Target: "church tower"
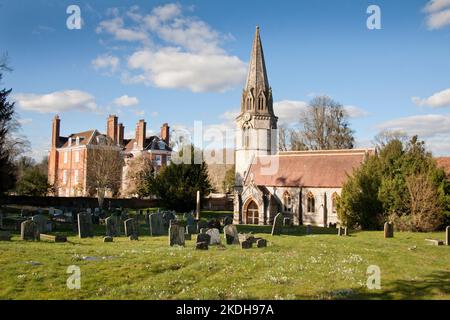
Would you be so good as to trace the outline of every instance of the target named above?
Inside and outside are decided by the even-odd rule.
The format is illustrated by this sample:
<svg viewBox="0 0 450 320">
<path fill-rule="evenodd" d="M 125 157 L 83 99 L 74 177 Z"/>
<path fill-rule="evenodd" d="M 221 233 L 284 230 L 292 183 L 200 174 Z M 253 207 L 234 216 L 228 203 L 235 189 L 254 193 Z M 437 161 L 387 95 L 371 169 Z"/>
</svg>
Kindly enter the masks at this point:
<svg viewBox="0 0 450 320">
<path fill-rule="evenodd" d="M 243 182 L 249 166 L 254 157 L 258 155 L 269 155 L 277 153 L 277 143 L 276 132 L 278 119 L 275 115 L 273 109 L 273 103 L 272 90 L 269 85 L 261 40 L 260 36 L 259 27 L 256 27 L 256 31 L 253 44 L 246 83 L 242 93 L 241 106 L 241 111 L 239 115 L 236 119 L 236 134 L 235 165 L 236 171 L 235 179 L 236 191 L 242 191 Z"/>
</svg>

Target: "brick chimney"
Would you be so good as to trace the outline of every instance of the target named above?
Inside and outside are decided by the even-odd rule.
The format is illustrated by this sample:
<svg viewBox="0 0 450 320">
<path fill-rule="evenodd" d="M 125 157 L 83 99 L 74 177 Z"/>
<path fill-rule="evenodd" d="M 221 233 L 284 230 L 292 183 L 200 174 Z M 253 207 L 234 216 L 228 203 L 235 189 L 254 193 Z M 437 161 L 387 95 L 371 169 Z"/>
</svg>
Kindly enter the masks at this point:
<svg viewBox="0 0 450 320">
<path fill-rule="evenodd" d="M 118 145 L 123 145 L 124 133 L 124 127 L 122 123 L 121 122 L 118 126 L 117 135 L 117 141 Z"/>
<path fill-rule="evenodd" d="M 108 119 L 107 120 L 107 136 L 111 138 L 112 139 L 114 144 L 117 144 L 118 142 L 117 137 L 118 139 L 118 117 L 114 115 L 109 115 Z"/>
<path fill-rule="evenodd" d="M 163 141 L 168 145 L 169 145 L 170 139 L 170 130 L 169 132 L 170 126 L 169 128 L 168 123 L 164 123 L 161 128 L 160 136 Z"/>
<path fill-rule="evenodd" d="M 146 124 L 145 120 L 141 119 L 137 124 L 136 127 L 136 134 L 135 139 L 139 150 L 143 150 L 144 148 L 144 144 L 146 136 Z"/>
<path fill-rule="evenodd" d="M 56 149 L 60 135 L 60 120 L 58 115 L 56 115 L 53 120 L 52 125 L 52 142 L 51 147 Z"/>
</svg>

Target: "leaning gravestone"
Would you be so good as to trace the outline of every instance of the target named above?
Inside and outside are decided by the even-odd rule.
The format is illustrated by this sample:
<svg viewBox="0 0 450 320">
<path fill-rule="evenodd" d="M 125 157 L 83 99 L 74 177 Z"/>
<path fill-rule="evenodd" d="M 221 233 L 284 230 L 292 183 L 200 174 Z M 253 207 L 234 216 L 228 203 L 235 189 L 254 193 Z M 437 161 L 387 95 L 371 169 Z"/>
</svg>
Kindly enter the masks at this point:
<svg viewBox="0 0 450 320">
<path fill-rule="evenodd" d="M 138 225 L 136 220 L 132 218 L 131 218 L 124 221 L 124 229 L 125 235 L 126 237 L 130 237 L 137 238 L 138 236 Z"/>
<path fill-rule="evenodd" d="M 80 213 L 77 215 L 78 219 L 78 233 L 80 238 L 93 237 L 93 235 L 92 218 L 90 214 L 86 213 Z"/>
<path fill-rule="evenodd" d="M 185 232 L 184 231 L 184 227 L 176 223 L 171 223 L 170 227 L 169 228 L 169 245 L 172 246 L 176 245 L 183 246 L 185 245 L 185 240 L 184 236 Z"/>
<path fill-rule="evenodd" d="M 37 225 L 34 221 L 30 220 L 27 220 L 21 223 L 21 239 L 24 240 L 31 240 L 38 241 L 40 233 Z"/>
<path fill-rule="evenodd" d="M 272 232 L 272 236 L 275 235 L 281 235 L 283 226 L 283 222 L 284 218 L 282 213 L 278 213 L 275 217 L 273 223 Z"/>
<path fill-rule="evenodd" d="M 32 217 L 32 221 L 33 221 L 37 224 L 39 232 L 39 233 L 43 233 L 47 232 L 47 223 L 48 219 L 44 216 L 41 214 L 39 214 Z"/>
<path fill-rule="evenodd" d="M 387 221 L 384 225 L 384 238 L 392 238 L 394 235 L 394 231 L 393 224 L 388 222 Z"/>
<path fill-rule="evenodd" d="M 117 224 L 117 220 L 115 217 L 111 216 L 105 219 L 106 232 L 106 236 L 109 237 L 115 237 L 119 236 L 118 226 Z"/>
<path fill-rule="evenodd" d="M 445 241 L 447 246 L 450 246 L 450 226 L 447 226 L 446 229 L 446 241 Z"/>
<path fill-rule="evenodd" d="M 226 244 L 230 245 L 235 244 L 239 244 L 239 240 L 238 233 L 236 226 L 231 224 L 229 224 L 224 227 L 224 235 L 226 242 Z"/>
<path fill-rule="evenodd" d="M 205 233 L 208 234 L 210 237 L 210 245 L 219 245 L 221 244 L 220 233 L 219 229 L 215 228 L 211 229 L 210 229 Z"/>
</svg>

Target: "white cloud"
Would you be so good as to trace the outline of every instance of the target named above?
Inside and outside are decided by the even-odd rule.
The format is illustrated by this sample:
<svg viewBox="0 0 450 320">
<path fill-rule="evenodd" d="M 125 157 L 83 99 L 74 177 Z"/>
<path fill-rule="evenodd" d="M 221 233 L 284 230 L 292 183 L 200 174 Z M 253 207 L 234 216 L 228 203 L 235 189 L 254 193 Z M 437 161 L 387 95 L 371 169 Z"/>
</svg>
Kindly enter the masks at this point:
<svg viewBox="0 0 450 320">
<path fill-rule="evenodd" d="M 371 113 L 367 112 L 367 111 L 355 106 L 347 105 L 349 106 L 344 106 L 344 108 L 350 118 L 360 118 L 368 116 Z"/>
<path fill-rule="evenodd" d="M 421 106 L 426 106 L 434 108 L 440 108 L 450 106 L 450 88 L 436 93 L 429 97 L 424 99 L 417 97 L 413 97 L 412 100 L 416 105 Z"/>
<path fill-rule="evenodd" d="M 113 103 L 118 106 L 125 107 L 134 106 L 132 105 L 137 105 L 139 102 L 138 98 L 134 97 L 131 97 L 127 95 L 123 95 L 123 96 L 116 98 Z"/>
<path fill-rule="evenodd" d="M 424 11 L 427 13 L 426 22 L 427 25 L 430 30 L 439 29 L 444 27 L 450 24 L 450 0 L 431 0 L 425 5 Z"/>
<path fill-rule="evenodd" d="M 69 111 L 75 110 L 80 111 L 97 111 L 97 105 L 94 98 L 91 94 L 77 90 L 68 90 L 64 91 L 58 91 L 46 94 L 20 93 L 14 95 L 14 99 L 17 101 L 17 105 L 23 110 L 39 112 L 40 113 L 51 113 Z"/>
<path fill-rule="evenodd" d="M 174 48 L 165 48 L 155 52 L 144 50 L 135 52 L 128 60 L 128 64 L 131 69 L 140 70 L 144 72 L 137 77 L 132 78 L 135 82 L 139 82 L 163 88 L 179 88 L 188 89 L 194 92 L 217 91 L 222 92 L 242 83 L 246 73 L 246 65 L 238 58 L 233 56 L 221 55 L 204 55 L 187 52 Z"/>
<path fill-rule="evenodd" d="M 308 103 L 303 101 L 282 100 L 284 101 L 274 102 L 274 112 L 276 116 L 280 119 L 278 121 L 280 125 L 289 125 L 298 124 L 300 117 L 301 112 L 305 111 L 307 107 Z"/>
<path fill-rule="evenodd" d="M 18 123 L 21 125 L 25 125 L 29 124 L 33 122 L 33 119 L 31 118 L 25 118 L 23 119 L 18 119 Z"/>
<path fill-rule="evenodd" d="M 106 69 L 112 73 L 116 71 L 119 66 L 120 62 L 119 58 L 111 55 L 102 55 L 95 58 L 97 59 L 92 60 L 92 64 L 95 69 L 97 70 L 102 69 Z"/>
<path fill-rule="evenodd" d="M 118 9 L 111 9 L 109 13 L 113 16 L 108 20 L 102 21 L 98 27 L 96 32 L 110 34 L 117 40 L 139 41 L 145 45 L 139 47 L 128 58 L 128 65 L 130 69 L 122 73 L 122 82 L 129 84 L 142 84 L 171 89 L 186 89 L 196 92 L 205 92 L 209 91 L 222 92 L 242 84 L 245 80 L 247 65 L 237 57 L 230 55 L 220 46 L 223 40 L 232 38 L 228 35 L 223 35 L 215 30 L 205 22 L 195 17 L 185 16 L 181 5 L 172 3 L 156 7 L 147 15 L 141 13 L 137 6 L 131 7 L 122 18 Z"/>
</svg>

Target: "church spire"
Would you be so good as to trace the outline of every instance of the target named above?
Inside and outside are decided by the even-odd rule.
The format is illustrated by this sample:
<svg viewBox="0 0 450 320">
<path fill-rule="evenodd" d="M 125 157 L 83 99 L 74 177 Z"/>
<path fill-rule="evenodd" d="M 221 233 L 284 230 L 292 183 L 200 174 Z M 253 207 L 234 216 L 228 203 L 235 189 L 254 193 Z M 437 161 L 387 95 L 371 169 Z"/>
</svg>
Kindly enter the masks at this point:
<svg viewBox="0 0 450 320">
<path fill-rule="evenodd" d="M 260 35 L 260 31 L 259 26 L 256 26 L 256 30 L 253 45 L 250 61 L 246 85 L 245 89 L 249 90 L 253 88 L 268 90 L 269 86 L 267 75 L 262 45 Z"/>
</svg>

